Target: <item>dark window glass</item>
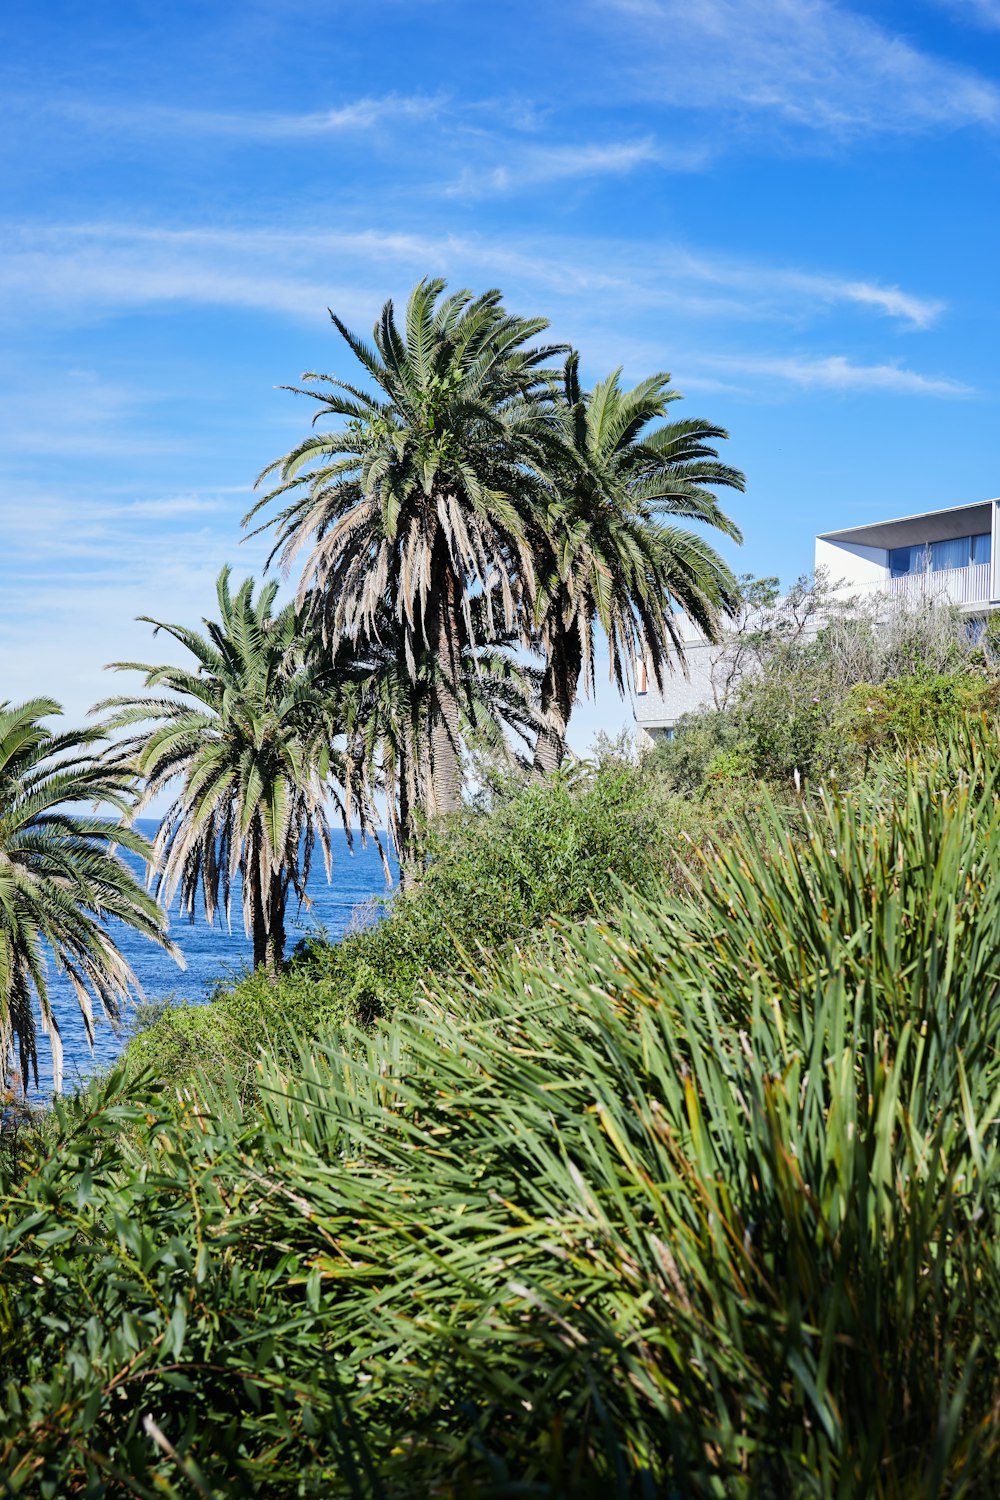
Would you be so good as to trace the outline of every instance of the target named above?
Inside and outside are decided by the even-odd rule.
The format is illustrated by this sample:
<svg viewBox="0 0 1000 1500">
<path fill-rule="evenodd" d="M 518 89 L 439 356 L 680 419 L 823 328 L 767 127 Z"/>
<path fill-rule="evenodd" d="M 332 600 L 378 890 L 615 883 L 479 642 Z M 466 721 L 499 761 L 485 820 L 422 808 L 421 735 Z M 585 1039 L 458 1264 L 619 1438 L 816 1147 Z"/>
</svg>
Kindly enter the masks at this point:
<svg viewBox="0 0 1000 1500">
<path fill-rule="evenodd" d="M 971 538 L 965 537 L 936 542 L 931 545 L 931 570 L 936 572 L 967 567 L 970 563 L 971 549 Z"/>
<path fill-rule="evenodd" d="M 928 562 L 926 544 L 917 544 L 889 550 L 889 559 L 890 577 L 895 578 L 926 571 Z"/>
<path fill-rule="evenodd" d="M 991 559 L 991 535 L 987 533 L 971 537 L 972 549 L 972 563 L 977 564 L 988 564 Z"/>
</svg>

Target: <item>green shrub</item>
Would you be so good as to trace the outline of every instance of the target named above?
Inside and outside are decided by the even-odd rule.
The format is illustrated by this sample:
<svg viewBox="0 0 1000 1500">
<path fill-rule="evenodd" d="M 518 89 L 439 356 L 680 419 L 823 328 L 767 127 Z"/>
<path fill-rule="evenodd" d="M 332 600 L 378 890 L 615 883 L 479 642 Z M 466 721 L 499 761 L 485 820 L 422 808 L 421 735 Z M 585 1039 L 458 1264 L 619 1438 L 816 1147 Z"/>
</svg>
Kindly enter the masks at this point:
<svg viewBox="0 0 1000 1500">
<path fill-rule="evenodd" d="M 12 1180 L 19 1176 L 24 1157 L 31 1149 L 42 1121 L 42 1112 L 31 1104 L 20 1089 L 0 1088 L 0 1175 Z"/>
<path fill-rule="evenodd" d="M 298 1050 L 299 1038 L 312 1033 L 331 1018 L 329 1002 L 323 988 L 293 968 L 277 982 L 262 967 L 256 971 L 245 970 L 239 978 L 218 982 L 204 1004 L 169 999 L 139 1008 L 123 1056 L 127 1070 L 136 1075 L 150 1070 L 176 1088 L 184 1088 L 195 1075 L 234 1078 L 243 1093 L 254 1093 L 257 1059 L 263 1046 L 277 1058 Z"/>
<path fill-rule="evenodd" d="M 645 764 L 648 775 L 661 778 L 666 786 L 682 795 L 693 795 L 704 791 L 710 775 L 709 768 L 717 758 L 741 750 L 741 728 L 731 713 L 707 710 L 682 716 L 671 739 L 660 739 L 648 754 Z"/>
<path fill-rule="evenodd" d="M 366 1027 L 412 1001 L 427 983 L 488 966 L 515 944 L 524 943 L 553 919 L 572 922 L 606 911 L 617 901 L 618 884 L 646 889 L 676 867 L 683 832 L 698 826 L 697 814 L 640 769 L 613 757 L 602 766 L 579 768 L 534 784 L 514 783 L 498 789 L 489 812 L 468 811 L 432 827 L 426 838 L 426 865 L 417 885 L 387 902 L 382 919 L 334 944 L 320 934 L 301 944 L 277 983 L 259 972 L 217 987 L 208 1005 L 167 1006 L 141 1028 L 127 1050 L 127 1065 L 135 1071 L 150 1067 L 176 1087 L 185 1087 L 193 1070 L 219 1077 L 227 1070 L 237 1072 L 252 1091 L 255 1062 L 262 1045 L 280 1054 L 293 1040 L 345 1022 Z"/>
<path fill-rule="evenodd" d="M 911 750 L 946 741 L 972 719 L 995 718 L 1000 700 L 1000 679 L 983 655 L 956 663 L 954 670 L 939 672 L 915 659 L 903 675 L 876 680 L 846 680 L 847 660 L 838 661 L 833 672 L 831 638 L 849 631 L 850 621 L 835 621 L 814 641 L 797 641 L 775 652 L 760 675 L 742 679 L 727 709 L 690 714 L 680 720 L 673 740 L 659 744 L 650 757 L 651 764 L 681 793 L 701 793 L 716 783 L 752 778 L 783 788 L 797 780 L 802 783 L 835 779 L 842 785 L 861 782 L 875 763 L 901 749 Z M 859 651 L 859 666 L 879 666 L 878 655 Z M 896 665 L 913 643 L 904 638 L 890 658 Z"/>
<path fill-rule="evenodd" d="M 897 748 L 911 751 L 948 740 L 970 720 L 985 716 L 995 720 L 1000 694 L 1000 681 L 971 672 L 944 674 L 917 672 L 905 677 L 893 679 L 875 687 L 859 683 L 849 692 L 838 715 L 838 729 L 867 755 L 883 755 Z"/>
</svg>

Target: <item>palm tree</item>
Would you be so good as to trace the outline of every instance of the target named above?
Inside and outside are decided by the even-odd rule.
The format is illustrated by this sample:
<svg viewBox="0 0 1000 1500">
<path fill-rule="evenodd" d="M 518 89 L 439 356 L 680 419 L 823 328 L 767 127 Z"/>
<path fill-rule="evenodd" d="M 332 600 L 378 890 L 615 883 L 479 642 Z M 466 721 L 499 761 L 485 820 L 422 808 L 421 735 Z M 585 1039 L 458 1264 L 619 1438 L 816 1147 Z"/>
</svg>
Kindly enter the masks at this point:
<svg viewBox="0 0 1000 1500">
<path fill-rule="evenodd" d="M 211 923 L 220 904 L 229 923 L 233 888 L 240 878 L 245 931 L 253 943 L 253 963 L 277 973 L 283 960 L 286 910 L 290 892 L 303 902 L 315 847 L 320 845 L 329 879 L 332 862 L 326 801 L 332 796 L 350 841 L 352 813 L 359 814 L 364 829 L 370 828 L 370 806 L 349 774 L 340 793 L 332 778 L 344 762 L 330 747 L 335 736 L 336 695 L 328 672 L 311 650 L 306 614 L 292 603 L 273 613 L 277 584 L 266 585 L 255 600 L 252 579 L 232 594 L 228 567 L 223 569 L 216 584 L 220 621 L 204 620 L 206 635 L 181 626 L 143 618 L 178 641 L 194 660 L 194 668 L 126 662 L 112 664 L 114 669 L 143 671 L 146 689 L 167 689 L 166 694 L 115 697 L 97 707 L 112 712 L 109 728 L 144 728 L 124 743 L 146 785 L 137 812 L 168 790 L 174 794 L 155 840 L 159 893 L 168 907 L 179 891 L 181 910 L 193 921 L 200 888 L 206 918 Z"/>
<path fill-rule="evenodd" d="M 387 595 L 393 600 L 408 672 L 414 678 L 427 655 L 434 661 L 429 737 L 431 774 L 421 792 L 428 812 L 448 811 L 459 805 L 463 661 L 477 643 L 473 601 L 481 601 L 484 639 L 512 630 L 523 600 L 533 597 L 533 563 L 526 536 L 532 498 L 537 495 L 548 433 L 543 394 L 553 378 L 544 363 L 565 348 L 530 343 L 548 324 L 507 314 L 495 289 L 475 298 L 466 290 L 444 297 L 444 281 L 422 280 L 409 297 L 403 331 L 398 327 L 392 302 L 385 303 L 370 348 L 331 313 L 333 322 L 375 386 L 374 393 L 332 376 L 306 375 L 325 384 L 326 391 L 298 391 L 320 403 L 315 419 L 342 418 L 342 426 L 311 437 L 263 472 L 281 479 L 252 509 L 243 524 L 279 497 L 291 497 L 272 520 L 285 567 L 310 542 L 299 598 L 314 587 L 324 602 L 327 637 L 334 651 L 344 637 L 373 636 Z"/>
<path fill-rule="evenodd" d="M 6 1073 L 17 1064 L 23 1079 L 39 1079 L 35 1003 L 52 1052 L 53 1087 L 59 1092 L 62 1084 L 62 1043 L 49 989 L 47 957 L 69 978 L 93 1046 L 95 999 L 106 1018 L 115 1024 L 130 990 L 140 988 L 108 925 L 112 919 L 148 937 L 182 961 L 166 937 L 163 913 L 116 851 L 120 848 L 149 861 L 152 849 L 140 833 L 98 812 L 102 805 L 124 815 L 130 808 L 134 783 L 119 759 L 99 750 L 99 730 L 54 732 L 41 721 L 62 711 L 55 700 L 40 698 L 18 705 L 0 703 L 0 1066 Z"/>
<path fill-rule="evenodd" d="M 715 550 L 698 534 L 658 519 L 667 516 L 702 522 L 740 542 L 740 531 L 721 510 L 709 486 L 744 489 L 744 475 L 720 461 L 712 443 L 727 436 L 725 430 L 700 419 L 666 423 L 647 431 L 678 397 L 665 373 L 657 374 L 624 391 L 618 369 L 587 393 L 580 386 L 577 354 L 566 360 L 561 389 L 553 393 L 553 419 L 561 438 L 558 471 L 549 491 L 549 507 L 534 533 L 537 586 L 534 631 L 546 658 L 541 694 L 542 726 L 535 746 L 535 769 L 542 774 L 558 767 L 564 755 L 567 729 L 582 679 L 587 692 L 593 688 L 595 627 L 600 626 L 608 641 L 611 673 L 621 693 L 631 681 L 636 659 L 644 659 L 660 687 L 672 659 L 684 655 L 674 609 L 681 608 L 711 641 L 717 638 L 720 613 L 732 610 L 738 594 L 735 579 Z"/>
</svg>

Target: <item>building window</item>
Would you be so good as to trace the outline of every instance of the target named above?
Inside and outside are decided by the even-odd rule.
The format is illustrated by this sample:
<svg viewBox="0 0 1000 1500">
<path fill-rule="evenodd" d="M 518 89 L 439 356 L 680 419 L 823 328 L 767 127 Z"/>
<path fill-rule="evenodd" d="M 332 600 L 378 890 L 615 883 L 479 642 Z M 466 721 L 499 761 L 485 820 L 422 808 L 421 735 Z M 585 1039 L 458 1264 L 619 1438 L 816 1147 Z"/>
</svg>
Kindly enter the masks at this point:
<svg viewBox="0 0 1000 1500">
<path fill-rule="evenodd" d="M 925 572 L 928 565 L 928 547 L 922 543 L 889 550 L 889 563 L 890 577 L 895 578 Z"/>
<path fill-rule="evenodd" d="M 938 572 L 966 567 L 969 565 L 971 556 L 971 539 L 967 536 L 959 538 L 936 542 L 931 545 L 931 571 Z"/>
<path fill-rule="evenodd" d="M 920 573 L 950 571 L 978 564 L 989 564 L 991 557 L 991 536 L 986 533 L 890 549 L 889 554 L 889 570 L 891 578 L 898 578 Z"/>
</svg>

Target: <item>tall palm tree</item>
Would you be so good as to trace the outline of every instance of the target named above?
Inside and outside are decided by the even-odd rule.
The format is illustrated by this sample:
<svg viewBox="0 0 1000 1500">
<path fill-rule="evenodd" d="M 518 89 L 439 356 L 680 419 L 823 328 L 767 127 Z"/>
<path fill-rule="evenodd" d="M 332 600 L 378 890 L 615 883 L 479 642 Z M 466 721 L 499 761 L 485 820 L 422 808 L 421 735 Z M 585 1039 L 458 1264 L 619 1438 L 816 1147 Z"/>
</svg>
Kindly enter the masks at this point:
<svg viewBox="0 0 1000 1500">
<path fill-rule="evenodd" d="M 113 663 L 113 669 L 143 671 L 146 689 L 167 689 L 151 695 L 107 699 L 98 709 L 111 711 L 109 728 L 143 728 L 124 743 L 145 785 L 137 812 L 167 791 L 174 793 L 154 843 L 159 873 L 157 889 L 168 908 L 178 891 L 182 911 L 193 921 L 200 890 L 206 918 L 211 923 L 220 905 L 231 922 L 232 891 L 240 876 L 245 931 L 253 943 L 253 962 L 276 972 L 283 962 L 286 910 L 290 893 L 303 902 L 315 847 L 321 848 L 329 878 L 332 860 L 326 805 L 332 796 L 350 841 L 352 813 L 370 828 L 370 807 L 349 775 L 339 791 L 334 778 L 344 759 L 330 748 L 336 733 L 336 698 L 329 672 L 311 651 L 306 614 L 292 603 L 274 613 L 277 583 L 266 585 L 255 600 L 252 579 L 232 593 L 228 568 L 223 569 L 216 584 L 220 621 L 204 620 L 205 633 L 149 619 L 156 633 L 164 630 L 191 654 L 193 668 L 133 662 Z"/>
<path fill-rule="evenodd" d="M 50 1040 L 54 1089 L 61 1090 L 63 1069 L 60 1031 L 49 988 L 47 959 L 69 978 L 93 1046 L 95 999 L 104 1015 L 115 1024 L 130 990 L 140 987 L 108 924 L 112 919 L 144 935 L 181 959 L 166 937 L 164 914 L 116 851 L 120 848 L 149 861 L 152 847 L 137 831 L 99 812 L 102 807 L 125 814 L 132 804 L 133 779 L 119 760 L 100 750 L 99 730 L 54 732 L 41 721 L 62 712 L 55 700 L 40 698 L 18 705 L 0 703 L 0 1070 L 7 1073 L 16 1063 L 23 1079 L 38 1078 L 36 1002 L 42 1031 Z"/>
<path fill-rule="evenodd" d="M 548 323 L 507 313 L 495 289 L 476 297 L 464 290 L 445 297 L 443 280 L 423 280 L 412 290 L 401 331 L 391 301 L 384 305 L 369 348 L 331 312 L 334 324 L 374 385 L 374 392 L 324 374 L 303 377 L 325 383 L 324 391 L 299 390 L 320 403 L 315 419 L 342 418 L 342 425 L 307 439 L 261 474 L 281 480 L 251 510 L 244 525 L 275 499 L 284 503 L 272 520 L 285 567 L 310 543 L 299 596 L 314 587 L 325 602 L 327 633 L 334 650 L 345 636 L 373 635 L 386 596 L 392 597 L 403 640 L 406 668 L 414 678 L 427 654 L 435 663 L 430 720 L 431 775 L 424 790 L 428 812 L 446 811 L 459 805 L 461 788 L 459 750 L 464 658 L 475 645 L 474 600 L 482 601 L 485 638 L 513 629 L 522 600 L 533 596 L 533 563 L 526 536 L 531 500 L 537 491 L 548 433 L 543 396 L 552 379 L 545 362 L 565 348 L 532 344 Z"/>
<path fill-rule="evenodd" d="M 733 609 L 738 591 L 731 571 L 705 539 L 660 517 L 699 521 L 740 542 L 740 531 L 720 508 L 710 486 L 744 489 L 744 475 L 721 462 L 712 443 L 728 436 L 724 429 L 697 418 L 651 427 L 679 396 L 666 373 L 655 374 L 626 391 L 618 369 L 588 392 L 581 390 L 576 353 L 569 355 L 551 410 L 560 438 L 558 466 L 545 515 L 534 532 L 537 588 L 533 630 L 546 658 L 541 691 L 543 723 L 535 746 L 535 769 L 543 774 L 560 765 L 565 752 L 566 732 L 582 681 L 587 692 L 593 688 L 595 627 L 600 626 L 608 641 L 611 673 L 621 693 L 631 681 L 636 659 L 644 659 L 661 687 L 671 660 L 684 654 L 674 609 L 681 608 L 711 641 L 717 638 L 720 614 Z"/>
</svg>

